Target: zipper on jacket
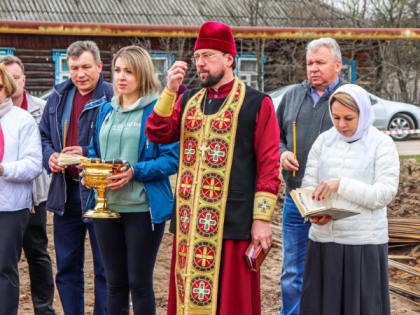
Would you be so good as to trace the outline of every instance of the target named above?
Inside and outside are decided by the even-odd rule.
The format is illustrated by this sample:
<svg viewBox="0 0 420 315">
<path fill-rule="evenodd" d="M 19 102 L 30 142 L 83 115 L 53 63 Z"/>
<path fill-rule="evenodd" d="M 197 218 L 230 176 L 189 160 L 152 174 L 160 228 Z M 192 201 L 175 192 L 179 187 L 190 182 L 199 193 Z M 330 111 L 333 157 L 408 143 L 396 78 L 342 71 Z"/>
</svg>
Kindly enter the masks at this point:
<svg viewBox="0 0 420 315">
<path fill-rule="evenodd" d="M 54 87 L 54 91 L 58 94 L 59 98 L 56 109 L 56 131 L 58 136 L 60 149 L 63 150 L 63 145 L 61 136 L 59 132 L 58 115 L 58 104 L 61 104 L 62 94 L 58 93 L 58 92 Z M 65 178 L 65 174 L 63 174 L 64 180 L 64 195 L 65 193 L 64 203 L 68 202 L 67 201 L 67 187 Z M 63 211 L 64 214 L 65 210 L 65 208 Z M 52 173 L 55 174 L 59 174 L 57 173 Z"/>
<path fill-rule="evenodd" d="M 59 132 L 58 115 L 58 106 L 61 102 L 62 96 L 59 92 L 54 89 L 55 92 L 59 95 L 59 99 L 56 108 L 56 130 L 58 137 L 59 141 L 59 145 L 62 151 L 63 148 L 62 139 L 62 138 Z M 61 126 L 61 123 L 60 124 Z"/>
<path fill-rule="evenodd" d="M 91 100 L 85 104 L 84 108 L 83 108 L 79 117 L 79 121 L 80 119 L 80 118 L 84 112 L 101 106 L 101 105 L 106 103 L 106 98 L 107 97 L 103 96 L 100 98 L 95 100 Z M 105 99 L 105 102 L 101 102 L 101 103 L 95 106 L 88 108 L 85 107 L 92 103 L 102 100 L 103 99 Z"/>
<path fill-rule="evenodd" d="M 95 109 L 106 103 L 106 98 L 107 97 L 103 96 L 102 97 L 96 100 L 92 100 L 86 103 L 84 107 L 79 116 L 78 121 L 79 122 L 84 112 L 93 109 Z M 93 128 L 94 130 L 95 121 L 97 117 L 97 114 L 91 122 L 90 126 L 90 130 L 91 130 L 93 134 L 94 132 Z M 101 100 L 103 99 L 105 100 L 101 102 L 97 105 L 86 109 L 86 106 L 94 102 L 96 102 Z M 96 150 L 96 145 L 95 147 L 95 152 Z M 92 137 L 93 139 L 93 135 L 92 133 Z M 89 142 L 90 144 L 90 139 Z M 83 152 L 82 153 L 83 155 Z"/>
<path fill-rule="evenodd" d="M 86 103 L 84 107 L 79 116 L 78 121 L 79 122 L 84 112 L 85 112 L 92 109 L 96 109 L 96 108 L 101 106 L 101 105 L 106 103 L 106 99 L 105 96 L 100 97 L 102 98 L 96 100 L 92 100 Z M 95 106 L 88 108 L 85 107 L 92 103 L 101 100 L 101 99 L 105 99 L 105 102 L 102 102 Z M 94 120 L 96 120 L 96 115 L 95 118 L 91 121 L 90 128 L 91 129 L 93 129 L 94 124 Z"/>
<path fill-rule="evenodd" d="M 153 232 L 154 230 L 154 224 L 152 214 L 151 208 L 149 205 L 149 211 L 151 220 L 152 230 Z"/>
<path fill-rule="evenodd" d="M 79 179 L 78 184 L 79 192 L 81 204 L 81 209 L 82 211 L 81 216 L 83 221 L 84 217 L 84 214 L 86 210 L 86 201 L 83 207 L 83 201 L 84 203 L 83 199 L 82 194 L 81 184 L 82 185 L 80 180 Z"/>
<path fill-rule="evenodd" d="M 150 204 L 148 201 L 149 206 L 149 208 L 148 206 L 151 221 L 152 229 L 153 232 L 154 230 L 154 224 L 151 208 Z M 146 188 L 143 182 L 144 189 L 146 193 L 146 197 L 148 195 L 147 192 Z"/>
</svg>

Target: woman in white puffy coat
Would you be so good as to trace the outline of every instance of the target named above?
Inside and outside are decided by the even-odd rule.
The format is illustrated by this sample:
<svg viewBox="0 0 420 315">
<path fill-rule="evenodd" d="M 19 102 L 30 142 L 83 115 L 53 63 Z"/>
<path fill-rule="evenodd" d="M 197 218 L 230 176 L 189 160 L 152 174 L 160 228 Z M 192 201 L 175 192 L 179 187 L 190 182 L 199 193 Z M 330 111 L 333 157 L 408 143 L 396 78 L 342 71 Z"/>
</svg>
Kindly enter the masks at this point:
<svg viewBox="0 0 420 315">
<path fill-rule="evenodd" d="M 0 314 L 14 315 L 18 314 L 19 296 L 19 283 L 18 262 L 20 258 L 23 244 L 23 238 L 30 214 L 29 210 L 32 209 L 32 181 L 42 173 L 42 154 L 41 141 L 38 127 L 33 117 L 26 111 L 13 105 L 11 97 L 16 91 L 16 83 L 5 65 L 0 65 Z"/>
<path fill-rule="evenodd" d="M 388 235 L 386 207 L 396 195 L 399 181 L 399 157 L 394 143 L 391 138 L 373 127 L 374 115 L 368 94 L 363 88 L 352 84 L 346 84 L 336 90 L 330 99 L 330 114 L 335 126 L 319 136 L 313 145 L 309 154 L 302 187 L 313 189 L 313 199 L 320 200 L 331 197 L 337 207 L 354 210 L 360 210 L 360 214 L 335 221 L 328 216 L 311 218 L 310 238 L 305 265 L 300 315 L 383 315 L 390 314 L 390 301 L 389 297 L 387 256 L 388 252 Z"/>
</svg>

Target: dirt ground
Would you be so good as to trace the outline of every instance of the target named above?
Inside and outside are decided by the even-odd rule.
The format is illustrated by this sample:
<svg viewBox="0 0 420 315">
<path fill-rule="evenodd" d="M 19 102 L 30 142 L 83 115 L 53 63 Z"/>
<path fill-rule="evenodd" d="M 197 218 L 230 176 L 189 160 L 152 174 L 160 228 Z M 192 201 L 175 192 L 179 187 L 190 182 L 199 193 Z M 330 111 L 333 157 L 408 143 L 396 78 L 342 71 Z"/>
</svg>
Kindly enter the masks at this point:
<svg viewBox="0 0 420 315">
<path fill-rule="evenodd" d="M 420 206 L 420 163 L 410 160 L 402 160 L 400 187 L 398 195 L 389 207 L 389 216 L 414 217 L 418 218 Z M 269 315 L 278 314 L 281 306 L 280 280 L 282 257 L 281 244 L 275 243 L 262 267 L 261 276 L 262 302 L 263 315 Z M 172 242 L 172 234 L 165 233 L 159 252 L 155 270 L 155 289 L 157 308 L 157 314 L 166 314 L 167 300 L 169 282 L 170 262 Z M 21 294 L 20 298 L 19 315 L 33 314 L 29 282 L 29 277 L 26 260 L 23 256 L 19 265 L 21 286 L 20 290 Z M 93 268 L 91 252 L 87 241 L 86 244 L 85 283 L 85 314 L 93 314 Z M 391 292 L 391 302 L 392 314 L 401 315 L 420 314 L 420 304 L 416 304 L 409 300 Z M 389 274 L 391 282 L 420 292 L 420 277 L 411 276 L 407 273 L 390 268 Z M 417 258 L 410 261 L 410 265 L 420 268 L 420 245 L 394 249 L 390 249 L 390 254 L 408 255 Z M 281 226 L 281 212 L 284 193 L 280 193 L 277 209 L 274 220 L 274 235 L 277 239 L 281 238 L 277 229 Z M 53 263 L 53 270 L 55 274 L 55 255 L 53 243 L 52 218 L 50 214 L 48 220 L 49 249 Z M 56 289 L 54 306 L 58 315 L 63 314 L 57 290 Z"/>
</svg>

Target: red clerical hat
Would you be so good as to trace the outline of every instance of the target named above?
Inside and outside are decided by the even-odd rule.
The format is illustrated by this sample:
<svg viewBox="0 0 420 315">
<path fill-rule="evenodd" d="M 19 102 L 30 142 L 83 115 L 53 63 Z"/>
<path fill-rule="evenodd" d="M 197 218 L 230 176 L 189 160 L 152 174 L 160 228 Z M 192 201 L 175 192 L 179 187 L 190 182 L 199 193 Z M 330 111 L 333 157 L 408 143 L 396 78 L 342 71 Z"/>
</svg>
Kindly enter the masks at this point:
<svg viewBox="0 0 420 315">
<path fill-rule="evenodd" d="M 231 30 L 229 26 L 223 23 L 215 21 L 210 21 L 203 24 L 200 29 L 198 37 L 195 43 L 194 51 L 201 49 L 213 49 L 228 53 L 236 57 L 236 47 L 234 38 Z"/>
</svg>

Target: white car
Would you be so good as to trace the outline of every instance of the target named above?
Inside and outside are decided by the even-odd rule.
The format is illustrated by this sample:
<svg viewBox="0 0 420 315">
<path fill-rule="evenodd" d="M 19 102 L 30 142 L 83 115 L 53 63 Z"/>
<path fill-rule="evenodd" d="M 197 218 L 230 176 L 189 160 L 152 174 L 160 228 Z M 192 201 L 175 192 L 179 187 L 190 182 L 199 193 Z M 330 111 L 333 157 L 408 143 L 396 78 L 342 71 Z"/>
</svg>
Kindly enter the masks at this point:
<svg viewBox="0 0 420 315">
<path fill-rule="evenodd" d="M 375 119 L 374 126 L 381 130 L 410 130 L 419 128 L 420 118 L 420 107 L 410 104 L 386 100 L 372 94 L 368 93 L 372 104 L 375 115 Z M 276 111 L 284 94 L 291 88 L 297 84 L 293 84 L 281 88 L 270 93 L 269 94 L 272 99 Z M 410 134 L 406 134 L 402 135 L 391 135 L 396 140 L 405 140 L 409 138 Z"/>
<path fill-rule="evenodd" d="M 46 101 L 47 101 L 47 100 L 49 96 L 53 91 L 53 89 L 51 88 L 44 92 L 40 95 L 38 97 Z"/>
</svg>

